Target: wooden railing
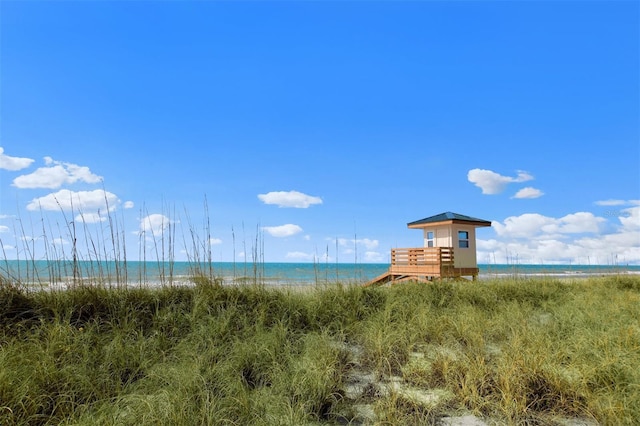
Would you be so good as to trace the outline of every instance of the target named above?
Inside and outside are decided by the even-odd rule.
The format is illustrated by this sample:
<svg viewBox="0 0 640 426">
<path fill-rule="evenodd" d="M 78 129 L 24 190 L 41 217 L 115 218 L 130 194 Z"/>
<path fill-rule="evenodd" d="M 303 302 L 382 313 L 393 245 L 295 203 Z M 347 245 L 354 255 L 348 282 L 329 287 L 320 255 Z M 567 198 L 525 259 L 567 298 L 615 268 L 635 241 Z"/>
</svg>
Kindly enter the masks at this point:
<svg viewBox="0 0 640 426">
<path fill-rule="evenodd" d="M 421 247 L 419 248 L 397 248 L 391 250 L 391 265 L 387 273 L 383 274 L 364 285 L 378 285 L 387 283 L 411 280 L 418 281 L 432 281 L 433 279 L 452 278 L 457 278 L 465 276 L 471 276 L 474 282 L 480 270 L 476 267 L 454 267 L 454 249 L 451 247 Z"/>
<path fill-rule="evenodd" d="M 454 251 L 452 247 L 422 247 L 420 248 L 397 248 L 391 250 L 391 266 L 398 266 L 402 267 L 407 266 L 454 266 Z"/>
</svg>

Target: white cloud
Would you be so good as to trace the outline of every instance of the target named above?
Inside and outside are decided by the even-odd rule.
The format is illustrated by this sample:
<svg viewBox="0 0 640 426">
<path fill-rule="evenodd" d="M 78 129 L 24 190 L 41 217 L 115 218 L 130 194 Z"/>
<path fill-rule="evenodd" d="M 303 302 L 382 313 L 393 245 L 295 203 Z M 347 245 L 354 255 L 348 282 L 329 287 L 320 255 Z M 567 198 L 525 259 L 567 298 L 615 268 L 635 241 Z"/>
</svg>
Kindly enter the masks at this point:
<svg viewBox="0 0 640 426">
<path fill-rule="evenodd" d="M 43 197 L 35 198 L 27 205 L 27 209 L 33 211 L 41 209 L 49 211 L 76 211 L 86 215 L 92 213 L 112 211 L 116 208 L 119 203 L 119 199 L 115 194 L 99 189 L 91 191 L 72 191 L 65 189 L 49 194 Z"/>
<path fill-rule="evenodd" d="M 477 250 L 479 251 L 492 252 L 496 250 L 498 250 L 502 248 L 502 243 L 495 239 L 483 240 L 485 239 L 477 239 L 476 244 Z"/>
<path fill-rule="evenodd" d="M 534 179 L 532 175 L 524 171 L 518 171 L 517 177 L 513 177 L 503 176 L 490 170 L 480 169 L 475 168 L 469 171 L 467 176 L 469 181 L 482 189 L 482 194 L 498 194 L 504 191 L 504 190 L 509 183 L 516 183 L 528 181 Z"/>
<path fill-rule="evenodd" d="M 367 262 L 379 262 L 383 261 L 384 257 L 381 253 L 373 251 L 366 251 L 364 257 L 364 261 Z"/>
<path fill-rule="evenodd" d="M 498 238 L 477 240 L 478 258 L 479 263 L 532 263 L 536 264 L 545 263 L 598 264 L 626 263 L 640 264 L 640 206 L 621 210 L 624 214 L 616 217 L 617 221 L 608 221 L 589 212 L 578 212 L 555 218 L 533 213 L 510 217 L 501 222 L 491 223 Z"/>
<path fill-rule="evenodd" d="M 209 243 L 211 245 L 217 245 L 222 244 L 223 241 L 221 239 L 217 238 L 210 238 Z"/>
<path fill-rule="evenodd" d="M 608 199 L 610 200 L 606 200 L 596 201 L 595 203 L 596 205 L 605 206 L 615 206 L 636 205 L 640 205 L 640 200 L 628 200 L 612 199 Z"/>
<path fill-rule="evenodd" d="M 125 209 L 130 209 L 134 207 L 134 203 L 131 201 L 128 201 L 124 202 L 122 207 Z"/>
<path fill-rule="evenodd" d="M 12 171 L 17 171 L 29 167 L 34 161 L 33 159 L 20 157 L 12 157 L 4 154 L 4 149 L 0 146 L 0 169 Z"/>
<path fill-rule="evenodd" d="M 55 238 L 51 241 L 53 245 L 63 246 L 61 245 L 68 245 L 69 243 L 66 239 L 62 238 Z"/>
<path fill-rule="evenodd" d="M 640 264 L 640 247 L 638 243 L 640 232 L 632 233 L 616 233 L 565 241 L 554 239 L 507 241 L 498 242 L 498 246 L 489 250 L 480 249 L 480 244 L 478 244 L 478 263 L 490 263 L 549 264 L 553 263 L 566 264 L 610 264 L 621 263 Z"/>
<path fill-rule="evenodd" d="M 93 184 L 102 182 L 102 177 L 92 173 L 88 167 L 83 166 L 79 166 L 75 164 L 55 161 L 49 157 L 45 157 L 45 163 L 48 167 L 41 167 L 29 174 L 16 177 L 13 182 L 13 186 L 23 189 L 26 188 L 45 188 L 54 189 L 66 184 L 72 184 L 78 182 L 83 182 Z"/>
<path fill-rule="evenodd" d="M 358 239 L 354 239 L 338 238 L 338 244 L 342 247 L 353 247 L 356 245 L 360 245 L 364 246 L 368 250 L 373 250 L 379 246 L 379 240 L 373 240 L 368 238 Z"/>
<path fill-rule="evenodd" d="M 320 254 L 320 255 L 312 253 L 308 253 L 300 251 L 295 251 L 289 252 L 285 255 L 286 260 L 287 259 L 299 261 L 327 262 L 330 261 L 330 257 L 325 253 Z"/>
<path fill-rule="evenodd" d="M 578 212 L 576 213 L 567 215 L 559 219 L 558 220 L 556 225 L 553 229 L 560 233 L 567 234 L 592 233 L 599 233 L 602 222 L 606 222 L 606 219 L 596 216 L 589 212 Z"/>
<path fill-rule="evenodd" d="M 96 223 L 103 222 L 107 220 L 107 217 L 98 213 L 83 213 L 76 215 L 75 222 L 92 223 Z"/>
<path fill-rule="evenodd" d="M 620 216 L 619 214 L 619 219 L 622 225 L 623 231 L 636 231 L 640 230 L 640 207 L 633 207 L 631 208 L 627 208 L 622 210 Z"/>
<path fill-rule="evenodd" d="M 499 236 L 513 238 L 530 238 L 540 233 L 543 226 L 551 225 L 554 221 L 553 219 L 536 213 L 528 213 L 520 216 L 514 216 L 506 218 L 503 223 L 496 221 L 492 221 L 492 227 Z"/>
<path fill-rule="evenodd" d="M 68 180 L 68 172 L 61 166 L 53 166 L 55 167 L 38 168 L 33 173 L 16 177 L 13 182 L 13 185 L 19 188 L 49 188 L 53 189 L 61 186 Z"/>
<path fill-rule="evenodd" d="M 139 234 L 148 234 L 147 237 L 151 238 L 160 236 L 173 224 L 177 222 L 170 219 L 170 218 L 164 215 L 160 214 L 150 214 L 140 220 L 140 224 L 139 225 L 140 229 Z"/>
<path fill-rule="evenodd" d="M 259 194 L 258 198 L 266 204 L 274 204 L 280 207 L 307 208 L 311 205 L 316 204 L 322 204 L 322 200 L 320 197 L 312 196 L 296 191 L 279 191 L 275 192 L 270 192 L 266 194 Z"/>
<path fill-rule="evenodd" d="M 520 199 L 530 199 L 537 198 L 545 194 L 540 190 L 532 187 L 527 187 L 520 189 L 513 197 L 513 198 Z"/>
<path fill-rule="evenodd" d="M 623 200 L 613 199 L 608 199 L 610 200 L 606 200 L 596 201 L 595 203 L 596 205 L 605 206 L 611 206 L 626 205 L 628 201 Z"/>
<path fill-rule="evenodd" d="M 0 225 L 0 233 L 4 233 L 9 232 L 9 227 L 2 225 Z"/>
<path fill-rule="evenodd" d="M 315 259 L 315 255 L 313 254 L 306 253 L 299 251 L 296 251 L 292 252 L 288 252 L 285 256 L 285 258 L 290 259 L 301 260 L 310 261 Z"/>
<path fill-rule="evenodd" d="M 277 237 L 287 237 L 292 236 L 299 233 L 304 230 L 299 226 L 294 224 L 284 224 L 286 225 L 274 226 L 268 226 L 261 228 L 272 236 Z"/>
<path fill-rule="evenodd" d="M 596 233 L 600 231 L 600 226 L 606 219 L 594 216 L 591 212 L 579 212 L 567 215 L 561 218 L 555 218 L 549 217 L 535 213 L 529 213 L 518 216 L 514 216 L 506 218 L 503 223 L 496 221 L 492 222 L 492 227 L 499 236 L 507 238 L 539 238 L 550 235 L 557 237 L 563 234 Z"/>
<path fill-rule="evenodd" d="M 385 255 L 382 254 L 375 250 L 379 247 L 379 240 L 375 239 L 365 238 L 352 239 L 346 238 L 338 238 L 331 241 L 336 241 L 340 249 L 340 254 L 343 259 L 346 257 L 358 255 L 357 256 L 356 262 L 360 260 L 367 262 L 381 262 L 386 260 Z"/>
</svg>

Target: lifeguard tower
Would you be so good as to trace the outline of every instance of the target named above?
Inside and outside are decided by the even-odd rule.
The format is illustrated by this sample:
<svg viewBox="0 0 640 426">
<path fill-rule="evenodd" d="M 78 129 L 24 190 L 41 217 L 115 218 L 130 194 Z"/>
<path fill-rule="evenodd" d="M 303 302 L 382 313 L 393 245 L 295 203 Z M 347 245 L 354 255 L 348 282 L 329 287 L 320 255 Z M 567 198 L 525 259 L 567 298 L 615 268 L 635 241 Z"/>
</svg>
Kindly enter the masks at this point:
<svg viewBox="0 0 640 426">
<path fill-rule="evenodd" d="M 408 223 L 408 229 L 423 229 L 424 247 L 416 248 L 397 248 L 391 250 L 391 264 L 388 271 L 365 284 L 365 286 L 399 282 L 404 281 L 431 281 L 435 279 L 451 278 L 458 279 L 469 277 L 475 281 L 479 272 L 476 253 L 476 227 L 490 227 L 492 222 L 451 212 L 443 213 Z"/>
</svg>

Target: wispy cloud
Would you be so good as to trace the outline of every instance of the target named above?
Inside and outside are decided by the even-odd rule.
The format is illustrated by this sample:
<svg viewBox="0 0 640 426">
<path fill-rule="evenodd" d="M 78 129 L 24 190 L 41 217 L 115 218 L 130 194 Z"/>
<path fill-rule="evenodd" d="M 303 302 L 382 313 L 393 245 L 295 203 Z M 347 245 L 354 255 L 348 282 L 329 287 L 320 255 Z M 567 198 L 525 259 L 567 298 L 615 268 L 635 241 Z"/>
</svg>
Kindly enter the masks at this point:
<svg viewBox="0 0 640 426">
<path fill-rule="evenodd" d="M 59 246 L 68 245 L 69 243 L 70 242 L 63 238 L 58 237 L 60 238 L 55 238 L 50 242 L 53 244 Z"/>
<path fill-rule="evenodd" d="M 476 168 L 469 171 L 467 175 L 468 181 L 481 188 L 483 194 L 493 195 L 503 192 L 509 183 L 518 183 L 532 180 L 535 178 L 527 172 L 523 171 L 518 171 L 518 175 L 515 177 L 504 176 L 490 170 L 480 169 Z"/>
<path fill-rule="evenodd" d="M 107 218 L 106 216 L 101 214 L 98 212 L 94 213 L 84 213 L 78 214 L 75 218 L 76 222 L 81 222 L 89 224 L 90 223 L 95 223 L 104 222 L 108 219 Z"/>
<path fill-rule="evenodd" d="M 72 184 L 78 182 L 83 182 L 93 184 L 102 182 L 102 177 L 92 173 L 88 167 L 78 165 L 70 163 L 56 161 L 49 157 L 45 157 L 45 163 L 48 167 L 41 167 L 29 174 L 18 176 L 13 181 L 13 186 L 21 189 L 32 188 L 43 188 L 54 189 L 66 184 Z"/>
<path fill-rule="evenodd" d="M 381 253 L 373 251 L 366 251 L 364 255 L 364 261 L 367 262 L 380 262 L 384 260 L 384 256 Z"/>
<path fill-rule="evenodd" d="M 0 169 L 15 171 L 23 169 L 29 167 L 34 161 L 33 159 L 21 157 L 14 157 L 4 154 L 4 149 L 0 146 Z"/>
<path fill-rule="evenodd" d="M 324 262 L 332 260 L 326 253 L 319 254 L 315 253 L 308 253 L 300 251 L 294 251 L 292 252 L 288 252 L 285 256 L 286 259 L 294 260 L 299 261 L 305 261 Z"/>
<path fill-rule="evenodd" d="M 314 260 L 315 256 L 314 254 L 311 254 L 299 251 L 296 251 L 292 252 L 288 252 L 285 256 L 285 258 L 290 259 L 302 261 L 309 261 Z"/>
<path fill-rule="evenodd" d="M 294 224 L 284 224 L 286 225 L 274 226 L 266 226 L 262 228 L 265 231 L 272 236 L 277 237 L 287 237 L 292 236 L 299 233 L 304 230 L 299 226 Z"/>
<path fill-rule="evenodd" d="M 379 245 L 379 240 L 375 239 L 364 238 L 360 239 L 356 239 L 338 238 L 337 240 L 339 245 L 342 247 L 352 247 L 356 245 L 362 245 L 365 249 L 370 250 L 376 249 Z"/>
<path fill-rule="evenodd" d="M 595 204 L 601 206 L 615 206 L 636 205 L 640 205 L 640 200 L 631 200 L 611 199 L 607 199 L 609 200 L 604 200 L 596 201 Z"/>
<path fill-rule="evenodd" d="M 521 189 L 511 198 L 522 199 L 530 199 L 542 197 L 541 196 L 545 194 L 540 190 L 532 187 L 526 187 Z"/>
<path fill-rule="evenodd" d="M 296 191 L 277 191 L 264 194 L 259 194 L 258 198 L 266 204 L 273 205 L 277 205 L 278 207 L 301 208 L 307 208 L 312 205 L 317 204 L 322 204 L 322 200 L 320 197 L 312 196 Z"/>
</svg>

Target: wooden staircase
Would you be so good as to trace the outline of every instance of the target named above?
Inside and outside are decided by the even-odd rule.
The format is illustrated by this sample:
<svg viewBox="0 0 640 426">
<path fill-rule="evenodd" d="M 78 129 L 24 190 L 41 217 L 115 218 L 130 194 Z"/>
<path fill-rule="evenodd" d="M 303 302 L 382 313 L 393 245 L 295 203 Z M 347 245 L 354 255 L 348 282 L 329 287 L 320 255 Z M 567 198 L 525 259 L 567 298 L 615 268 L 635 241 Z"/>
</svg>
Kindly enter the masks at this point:
<svg viewBox="0 0 640 426">
<path fill-rule="evenodd" d="M 408 281 L 425 281 L 424 279 L 420 279 L 420 277 L 411 275 L 401 274 L 396 274 L 388 271 L 363 284 L 364 287 L 373 286 L 377 286 L 389 284 L 394 284 L 403 282 Z"/>
<path fill-rule="evenodd" d="M 450 278 L 458 279 L 464 276 L 472 276 L 475 281 L 479 271 L 478 268 L 456 268 L 454 265 L 454 249 L 451 247 L 424 247 L 420 248 L 402 248 L 392 249 L 391 254 L 391 264 L 389 270 L 375 278 L 364 284 L 364 286 L 375 286 L 399 283 L 405 281 L 416 281 L 429 282 L 435 279 Z"/>
</svg>

